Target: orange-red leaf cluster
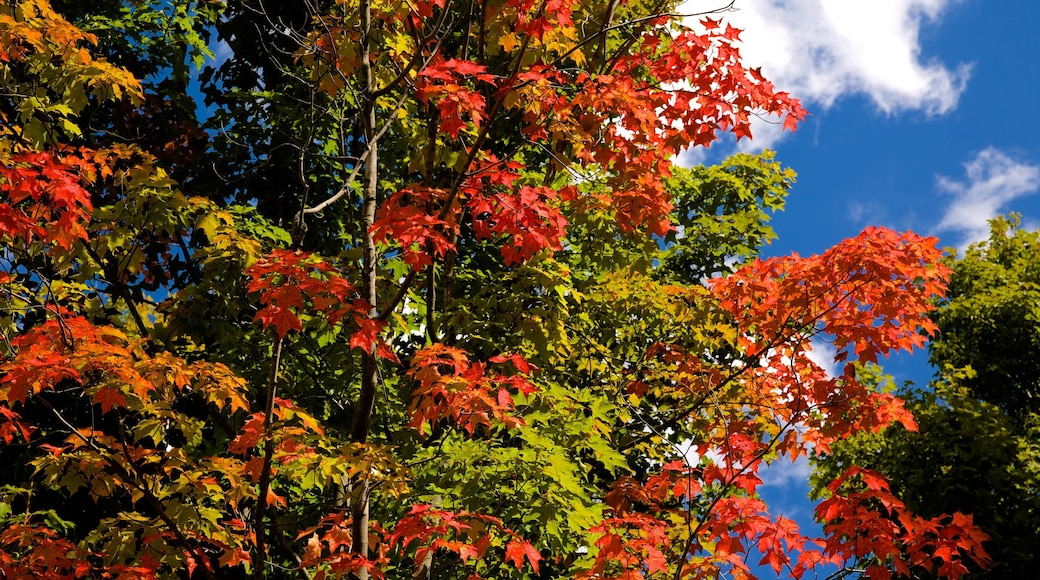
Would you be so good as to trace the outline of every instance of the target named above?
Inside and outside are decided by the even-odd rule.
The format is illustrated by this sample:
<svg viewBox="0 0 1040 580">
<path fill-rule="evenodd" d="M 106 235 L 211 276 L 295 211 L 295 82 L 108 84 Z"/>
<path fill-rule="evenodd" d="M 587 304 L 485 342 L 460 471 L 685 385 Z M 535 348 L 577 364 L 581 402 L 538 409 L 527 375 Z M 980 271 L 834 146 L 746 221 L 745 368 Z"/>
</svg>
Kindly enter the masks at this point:
<svg viewBox="0 0 1040 580">
<path fill-rule="evenodd" d="M 393 531 L 388 537 L 388 543 L 391 548 L 398 546 L 403 550 L 416 543 L 415 561 L 418 567 L 428 555 L 439 550 L 451 552 L 464 562 L 481 560 L 492 546 L 496 535 L 508 537 L 505 547 L 505 561 L 522 570 L 525 560 L 538 575 L 539 563 L 543 558 L 534 546 L 520 537 L 517 533 L 505 526 L 499 518 L 463 511 L 456 512 L 439 509 L 429 505 L 420 504 L 412 506 L 408 513 L 398 521 Z M 480 578 L 474 574 L 469 578 Z"/>
<path fill-rule="evenodd" d="M 455 139 L 465 127 L 467 118 L 478 130 L 487 117 L 485 96 L 467 86 L 473 81 L 481 81 L 490 85 L 494 85 L 494 77 L 488 73 L 485 66 L 466 60 L 437 58 L 419 72 L 416 84 L 416 96 L 420 101 L 434 104 L 439 112 L 440 122 L 440 130 Z"/>
<path fill-rule="evenodd" d="M 76 164 L 56 159 L 52 154 L 41 152 L 28 152 L 7 157 L 0 164 L 0 218 L 0 238 L 10 242 L 18 238 L 27 244 L 38 240 L 69 251 L 75 242 L 86 238 L 85 223 L 89 218 L 92 207 L 89 194 L 80 184 L 80 175 Z"/>
<path fill-rule="evenodd" d="M 887 580 L 893 572 L 902 577 L 910 577 L 913 571 L 922 569 L 929 573 L 937 573 L 942 577 L 959 577 L 969 571 L 965 563 L 972 562 L 983 567 L 989 563 L 989 557 L 982 545 L 989 537 L 973 523 L 971 516 L 958 513 L 928 519 L 912 514 L 890 490 L 888 483 L 883 476 L 873 471 L 852 467 L 827 487 L 833 495 L 816 507 L 817 518 L 823 522 L 827 536 L 824 553 L 853 561 L 869 556 L 878 559 L 866 571 L 871 577 Z"/>
<path fill-rule="evenodd" d="M 380 241 L 387 241 L 400 248 L 404 261 L 416 271 L 432 263 L 433 258 L 443 258 L 447 253 L 456 250 L 450 238 L 457 229 L 453 212 L 449 213 L 446 219 L 441 219 L 436 215 L 447 196 L 447 192 L 439 189 L 415 186 L 400 190 L 392 195 L 382 204 L 377 213 L 377 218 L 372 227 L 374 237 Z"/>
<path fill-rule="evenodd" d="M 370 308 L 365 304 L 355 304 L 356 294 L 354 287 L 331 266 L 321 259 L 303 252 L 287 250 L 276 250 L 250 268 L 247 273 L 251 280 L 247 287 L 250 292 L 259 292 L 262 307 L 255 316 L 255 320 L 261 322 L 265 328 L 273 327 L 278 337 L 283 337 L 291 330 L 302 331 L 302 324 L 298 314 L 305 311 L 322 314 L 329 322 L 334 324 L 350 314 L 365 315 Z"/>
<path fill-rule="evenodd" d="M 823 254 L 804 258 L 796 256 L 755 261 L 731 276 L 710 281 L 712 290 L 737 323 L 737 343 L 756 379 L 746 385 L 761 397 L 764 407 L 775 410 L 782 420 L 802 421 L 811 442 L 824 452 L 828 441 L 858 429 L 878 429 L 897 421 L 912 429 L 916 426 L 900 400 L 888 394 L 873 392 L 856 380 L 854 361 L 871 362 L 896 350 L 910 350 L 921 347 L 936 327 L 928 317 L 934 299 L 943 296 L 948 269 L 939 263 L 941 255 L 935 240 L 908 233 L 899 234 L 884 228 L 868 228 L 859 236 L 844 241 Z M 825 340 L 835 345 L 835 363 L 843 363 L 838 377 L 830 376 L 808 357 L 813 340 Z"/>
<path fill-rule="evenodd" d="M 534 368 L 518 355 L 491 358 L 492 363 L 510 362 L 518 372 L 510 375 L 490 371 L 485 363 L 471 363 L 463 350 L 436 343 L 417 352 L 408 373 L 417 383 L 409 410 L 412 416 L 409 425 L 423 434 L 427 426 L 448 418 L 472 435 L 480 426 L 491 427 L 492 418 L 510 428 L 524 425 L 523 419 L 510 414 L 514 407 L 513 393 L 531 394 L 539 390 L 524 377 Z"/>
<path fill-rule="evenodd" d="M 371 316 L 372 305 L 359 297 L 355 289 L 337 269 L 319 257 L 300 251 L 276 250 L 248 269 L 247 274 L 252 280 L 247 287 L 248 291 L 260 293 L 261 308 L 253 318 L 267 328 L 272 328 L 281 339 L 290 331 L 301 331 L 303 327 L 301 315 L 319 316 L 333 326 L 349 316 L 356 329 L 350 336 L 350 346 L 396 362 L 398 358 L 378 336 L 385 323 Z"/>
</svg>

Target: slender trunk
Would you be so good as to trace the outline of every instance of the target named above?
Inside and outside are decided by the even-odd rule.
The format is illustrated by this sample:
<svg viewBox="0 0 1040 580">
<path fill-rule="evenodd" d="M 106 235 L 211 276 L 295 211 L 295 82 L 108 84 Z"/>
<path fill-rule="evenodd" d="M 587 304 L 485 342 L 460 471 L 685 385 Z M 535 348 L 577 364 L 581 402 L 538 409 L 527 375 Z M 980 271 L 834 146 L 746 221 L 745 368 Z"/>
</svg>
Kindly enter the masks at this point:
<svg viewBox="0 0 1040 580">
<path fill-rule="evenodd" d="M 378 176 L 378 137 L 376 131 L 376 109 L 375 96 L 376 90 L 369 46 L 372 21 L 370 0 L 362 0 L 360 8 L 362 32 L 361 45 L 361 72 L 364 84 L 362 120 L 364 125 L 364 138 L 368 151 L 364 171 L 363 208 L 363 297 L 370 305 L 369 317 L 377 317 L 376 272 L 377 255 L 375 243 L 371 230 L 376 215 Z M 368 438 L 378 379 L 374 344 L 369 349 L 361 354 L 361 387 L 352 427 L 352 442 L 365 443 Z M 369 547 L 369 482 L 365 473 L 352 484 L 352 539 L 351 552 L 367 558 Z M 362 569 L 355 574 L 359 580 L 368 580 L 369 576 L 367 569 Z"/>
<path fill-rule="evenodd" d="M 254 516 L 254 527 L 256 546 L 253 564 L 253 579 L 263 579 L 267 561 L 267 549 L 265 519 L 268 493 L 270 489 L 272 464 L 274 449 L 274 444 L 271 438 L 271 425 L 282 349 L 284 338 L 278 338 L 273 346 L 271 368 L 265 400 L 264 432 L 265 440 L 263 463 L 260 478 L 256 509 Z"/>
</svg>

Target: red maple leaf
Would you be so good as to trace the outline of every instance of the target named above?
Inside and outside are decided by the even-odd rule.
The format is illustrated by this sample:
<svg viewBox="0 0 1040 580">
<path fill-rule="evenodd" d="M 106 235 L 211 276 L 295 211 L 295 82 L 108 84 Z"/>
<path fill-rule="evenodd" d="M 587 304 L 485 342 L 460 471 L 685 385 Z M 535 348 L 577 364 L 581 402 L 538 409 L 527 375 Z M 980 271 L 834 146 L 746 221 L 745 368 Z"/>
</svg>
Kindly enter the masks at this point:
<svg viewBox="0 0 1040 580">
<path fill-rule="evenodd" d="M 126 407 L 126 400 L 123 394 L 118 388 L 110 386 L 102 386 L 91 398 L 101 407 L 102 411 L 106 413 L 117 407 L 123 408 Z"/>
</svg>

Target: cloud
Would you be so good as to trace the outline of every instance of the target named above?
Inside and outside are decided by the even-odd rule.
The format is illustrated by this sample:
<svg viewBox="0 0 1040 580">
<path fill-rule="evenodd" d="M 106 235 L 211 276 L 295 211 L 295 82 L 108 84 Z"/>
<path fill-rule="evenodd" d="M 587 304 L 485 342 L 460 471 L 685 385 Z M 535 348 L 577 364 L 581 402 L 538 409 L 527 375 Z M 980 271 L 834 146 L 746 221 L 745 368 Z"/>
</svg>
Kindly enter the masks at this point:
<svg viewBox="0 0 1040 580">
<path fill-rule="evenodd" d="M 996 148 L 990 147 L 983 150 L 965 164 L 965 181 L 959 181 L 943 176 L 938 177 L 938 188 L 953 198 L 936 229 L 937 231 L 959 233 L 958 248 L 962 250 L 972 243 L 987 239 L 989 234 L 988 220 L 1004 212 L 1008 203 L 1020 197 L 1037 193 L 1040 189 L 1040 166 L 1016 160 Z"/>
<path fill-rule="evenodd" d="M 771 486 L 782 487 L 794 484 L 805 486 L 811 472 L 811 466 L 807 456 L 800 456 L 793 462 L 783 457 L 763 467 L 758 474 L 762 481 L 762 486 Z"/>
<path fill-rule="evenodd" d="M 762 67 L 763 73 L 780 89 L 799 97 L 808 108 L 828 108 L 841 98 L 851 95 L 864 95 L 884 114 L 918 111 L 930 116 L 944 114 L 954 109 L 969 77 L 970 65 L 961 64 L 952 68 L 922 53 L 920 34 L 922 26 L 939 21 L 944 11 L 960 0 L 875 0 L 870 2 L 847 0 L 735 0 L 734 9 L 723 13 L 724 20 L 743 30 L 741 50 L 745 64 Z M 740 142 L 740 149 L 762 149 L 782 138 L 780 126 L 764 120 L 753 124 L 754 142 Z M 686 12 L 693 13 L 704 10 L 708 3 L 703 0 L 690 0 L 683 6 Z"/>
<path fill-rule="evenodd" d="M 812 340 L 810 344 L 811 349 L 805 354 L 811 361 L 824 370 L 828 377 L 833 378 L 837 377 L 841 374 L 841 370 L 835 361 L 834 358 L 837 353 L 836 347 L 830 342 L 817 337 Z"/>
<path fill-rule="evenodd" d="M 847 216 L 849 220 L 858 226 L 880 223 L 885 221 L 887 214 L 885 206 L 875 201 L 853 200 L 847 203 L 848 211 Z"/>
<path fill-rule="evenodd" d="M 225 39 L 216 39 L 209 47 L 213 54 L 214 55 L 209 64 L 218 69 L 225 61 L 234 56 L 234 51 Z"/>
</svg>

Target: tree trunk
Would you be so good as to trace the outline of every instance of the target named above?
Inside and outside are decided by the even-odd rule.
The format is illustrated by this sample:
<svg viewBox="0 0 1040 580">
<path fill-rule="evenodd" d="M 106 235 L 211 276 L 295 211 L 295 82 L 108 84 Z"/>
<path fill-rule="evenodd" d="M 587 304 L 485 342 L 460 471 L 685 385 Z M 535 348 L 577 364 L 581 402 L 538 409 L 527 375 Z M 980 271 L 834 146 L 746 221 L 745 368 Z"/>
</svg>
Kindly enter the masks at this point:
<svg viewBox="0 0 1040 580">
<path fill-rule="evenodd" d="M 372 21 L 370 0 L 361 0 L 362 37 L 361 72 L 364 84 L 364 101 L 362 115 L 364 126 L 364 138 L 368 153 L 365 163 L 363 197 L 363 297 L 370 305 L 369 318 L 378 316 L 376 291 L 377 273 L 376 265 L 377 259 L 375 242 L 371 230 L 376 214 L 378 186 L 378 138 L 376 132 L 376 108 L 375 97 L 376 89 L 369 48 Z M 352 442 L 365 443 L 368 438 L 378 378 L 374 343 L 361 356 L 361 391 L 358 398 L 352 428 Z M 352 552 L 367 558 L 369 546 L 369 483 L 367 474 L 362 474 L 352 483 Z M 369 580 L 367 568 L 357 572 L 358 580 Z"/>
</svg>

